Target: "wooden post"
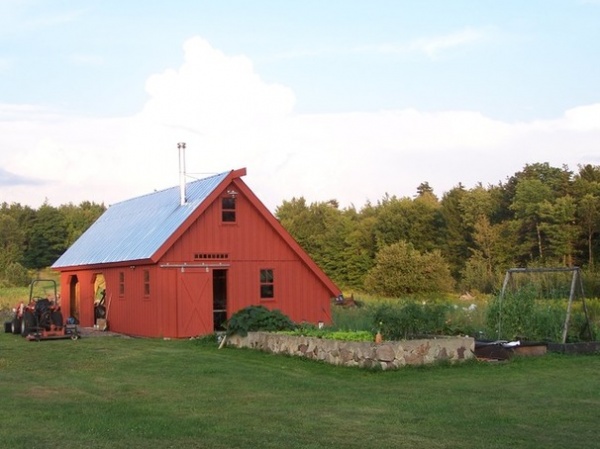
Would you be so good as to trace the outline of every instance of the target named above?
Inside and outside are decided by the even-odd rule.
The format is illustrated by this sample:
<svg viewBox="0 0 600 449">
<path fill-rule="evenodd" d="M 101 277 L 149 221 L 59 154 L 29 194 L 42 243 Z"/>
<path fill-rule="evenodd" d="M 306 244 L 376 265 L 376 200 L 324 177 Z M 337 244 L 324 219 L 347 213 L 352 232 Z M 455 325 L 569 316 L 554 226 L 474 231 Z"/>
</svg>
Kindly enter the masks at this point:
<svg viewBox="0 0 600 449">
<path fill-rule="evenodd" d="M 507 270 L 503 284 L 501 292 L 499 299 L 499 317 L 498 322 L 497 339 L 500 339 L 501 334 L 502 320 L 502 304 L 505 293 L 505 291 L 512 274 L 512 270 Z"/>
<path fill-rule="evenodd" d="M 573 298 L 575 293 L 575 289 L 577 276 L 578 271 L 573 271 L 571 286 L 565 321 L 563 329 L 562 340 L 562 344 L 565 344 L 567 336 L 569 324 L 571 313 Z"/>
</svg>

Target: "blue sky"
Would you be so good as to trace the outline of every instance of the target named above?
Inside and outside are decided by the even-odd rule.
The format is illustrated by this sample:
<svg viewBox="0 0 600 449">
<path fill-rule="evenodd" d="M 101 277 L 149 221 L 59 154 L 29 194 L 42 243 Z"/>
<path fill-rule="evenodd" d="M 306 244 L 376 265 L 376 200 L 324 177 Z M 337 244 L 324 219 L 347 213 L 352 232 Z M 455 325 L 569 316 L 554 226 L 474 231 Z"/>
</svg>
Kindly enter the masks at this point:
<svg viewBox="0 0 600 449">
<path fill-rule="evenodd" d="M 187 140 L 189 171 L 214 172 L 248 166 L 247 182 L 272 210 L 281 201 L 299 195 L 315 201 L 337 198 L 345 205 L 376 201 L 386 193 L 412 197 L 419 182 L 428 181 L 439 195 L 455 185 L 495 184 L 531 162 L 549 162 L 555 165 L 600 164 L 600 2 L 595 0 L 317 1 L 119 1 L 1 0 L 0 5 L 0 201 L 38 205 L 45 199 L 54 204 L 87 200 L 110 203 L 155 189 L 177 184 L 176 142 Z M 350 188 L 335 181 L 339 177 L 355 180 Z"/>
</svg>

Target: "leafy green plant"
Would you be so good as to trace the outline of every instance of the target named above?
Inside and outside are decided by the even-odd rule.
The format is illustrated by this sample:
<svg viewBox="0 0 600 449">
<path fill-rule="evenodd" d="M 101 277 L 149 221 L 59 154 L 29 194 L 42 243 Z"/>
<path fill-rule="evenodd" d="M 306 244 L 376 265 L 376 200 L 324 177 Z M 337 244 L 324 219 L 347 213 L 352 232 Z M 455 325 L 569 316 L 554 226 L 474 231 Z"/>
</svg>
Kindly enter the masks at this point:
<svg viewBox="0 0 600 449">
<path fill-rule="evenodd" d="M 539 299 L 536 289 L 532 287 L 527 287 L 508 293 L 500 300 L 499 296 L 493 298 L 490 302 L 486 319 L 487 335 L 492 338 L 505 339 L 513 339 L 518 338 L 533 341 L 561 342 L 566 315 L 567 305 L 567 299 Z M 567 338 L 568 342 L 579 341 L 587 336 L 586 320 L 580 303 L 573 303 Z"/>
<path fill-rule="evenodd" d="M 446 317 L 448 306 L 443 304 L 437 304 L 419 303 L 412 301 L 399 306 L 393 306 L 385 304 L 376 309 L 374 316 L 374 329 L 380 331 L 386 340 L 396 340 L 412 338 L 424 335 L 438 335 L 444 333 Z"/>
<path fill-rule="evenodd" d="M 271 331 L 290 330 L 295 328 L 295 325 L 290 318 L 285 315 L 280 311 L 276 309 L 270 310 L 263 306 L 249 306 L 240 310 L 233 315 L 227 323 L 227 335 L 231 335 L 236 334 L 244 337 L 249 331 Z"/>
<path fill-rule="evenodd" d="M 373 341 L 374 337 L 372 333 L 367 331 L 337 331 L 329 329 L 322 329 L 305 327 L 290 331 L 282 331 L 283 334 L 295 336 L 301 336 L 334 340 L 345 341 L 364 342 Z"/>
<path fill-rule="evenodd" d="M 370 330 L 372 327 L 374 310 L 372 306 L 353 307 L 348 308 L 337 306 L 332 306 L 332 323 L 329 327 L 336 330 L 345 331 L 351 331 Z"/>
<path fill-rule="evenodd" d="M 485 317 L 486 309 L 485 304 L 480 304 L 472 303 L 467 305 L 460 305 L 454 304 L 449 307 L 446 316 L 445 329 L 444 333 L 447 335 L 466 335 L 474 337 L 479 337 L 485 333 Z"/>
</svg>

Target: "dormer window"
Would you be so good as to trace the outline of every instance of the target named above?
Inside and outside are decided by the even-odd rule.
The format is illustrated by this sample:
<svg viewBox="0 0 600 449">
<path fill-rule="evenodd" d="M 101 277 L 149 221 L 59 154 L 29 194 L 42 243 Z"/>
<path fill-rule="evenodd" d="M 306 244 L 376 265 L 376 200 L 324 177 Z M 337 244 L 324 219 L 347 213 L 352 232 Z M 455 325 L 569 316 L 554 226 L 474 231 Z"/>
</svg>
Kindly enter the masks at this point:
<svg viewBox="0 0 600 449">
<path fill-rule="evenodd" d="M 236 198 L 232 196 L 230 197 L 222 197 L 222 222 L 231 223 L 236 223 Z"/>
</svg>

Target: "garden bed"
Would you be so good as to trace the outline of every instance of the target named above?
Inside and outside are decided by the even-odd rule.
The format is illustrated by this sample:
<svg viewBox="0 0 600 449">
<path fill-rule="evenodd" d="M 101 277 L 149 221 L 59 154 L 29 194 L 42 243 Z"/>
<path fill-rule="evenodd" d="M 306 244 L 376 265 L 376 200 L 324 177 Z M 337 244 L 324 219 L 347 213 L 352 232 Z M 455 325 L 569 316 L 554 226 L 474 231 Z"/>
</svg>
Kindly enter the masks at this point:
<svg viewBox="0 0 600 449">
<path fill-rule="evenodd" d="M 408 365 L 420 365 L 438 362 L 457 362 L 466 360 L 474 357 L 475 342 L 472 337 L 442 337 L 430 339 L 426 339 L 383 342 L 379 344 L 372 342 L 359 342 L 332 340 L 310 337 L 285 335 L 276 333 L 258 332 L 250 332 L 244 337 L 233 335 L 227 337 L 227 346 L 256 349 L 272 353 L 303 357 L 336 365 L 370 368 L 395 369 Z"/>
<path fill-rule="evenodd" d="M 543 342 L 524 342 L 520 341 L 516 342 L 498 341 L 475 341 L 475 355 L 478 359 L 485 360 L 505 360 L 510 359 L 513 355 L 526 356 L 538 356 L 546 354 L 548 345 Z"/>
</svg>

